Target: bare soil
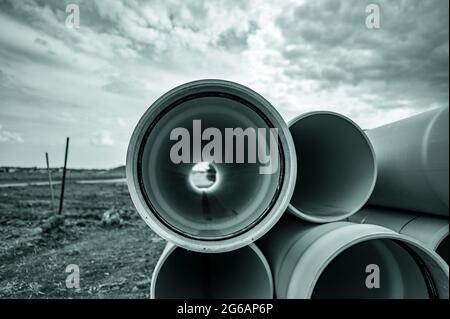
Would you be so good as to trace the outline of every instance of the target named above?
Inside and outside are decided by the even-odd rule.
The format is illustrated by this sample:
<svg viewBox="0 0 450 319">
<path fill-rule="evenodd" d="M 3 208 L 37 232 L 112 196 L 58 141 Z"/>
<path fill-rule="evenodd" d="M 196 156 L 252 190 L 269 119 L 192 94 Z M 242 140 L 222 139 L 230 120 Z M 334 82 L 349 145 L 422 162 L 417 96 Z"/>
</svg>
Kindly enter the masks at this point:
<svg viewBox="0 0 450 319">
<path fill-rule="evenodd" d="M 165 243 L 151 229 L 146 226 L 133 207 L 126 185 L 122 183 L 112 184 L 77 184 L 69 182 L 66 187 L 63 215 L 59 219 L 51 206 L 50 194 L 48 186 L 35 186 L 8 188 L 0 188 L 0 298 L 149 298 L 151 275 Z M 65 271 L 68 264 L 77 264 L 80 270 L 80 289 L 67 289 L 65 282 L 68 275 Z M 55 186 L 55 194 L 59 194 L 60 190 L 59 186 Z"/>
</svg>

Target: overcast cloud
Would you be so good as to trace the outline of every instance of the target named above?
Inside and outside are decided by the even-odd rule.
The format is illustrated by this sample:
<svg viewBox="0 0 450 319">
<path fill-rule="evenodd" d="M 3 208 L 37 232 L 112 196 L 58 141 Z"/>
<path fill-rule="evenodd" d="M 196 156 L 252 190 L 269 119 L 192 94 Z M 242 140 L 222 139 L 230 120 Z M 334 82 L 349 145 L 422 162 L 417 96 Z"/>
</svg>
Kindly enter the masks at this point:
<svg viewBox="0 0 450 319">
<path fill-rule="evenodd" d="M 314 110 L 333 110 L 349 116 L 364 128 L 370 128 L 432 108 L 448 105 L 449 73 L 449 31 L 448 0 L 377 1 L 381 9 L 381 29 L 368 29 L 365 24 L 366 16 L 365 8 L 371 1 L 352 0 L 294 1 L 154 1 L 122 0 L 74 1 L 0 0 L 0 165 L 45 166 L 44 152 L 48 151 L 53 165 L 60 166 L 63 160 L 65 137 L 71 136 L 71 150 L 69 161 L 70 167 L 112 167 L 124 164 L 128 140 L 137 121 L 154 100 L 169 89 L 188 81 L 204 78 L 221 78 L 239 82 L 252 88 L 268 99 L 287 120 L 303 112 Z M 80 10 L 80 29 L 70 29 L 65 26 L 66 6 L 70 3 L 78 3 Z"/>
</svg>

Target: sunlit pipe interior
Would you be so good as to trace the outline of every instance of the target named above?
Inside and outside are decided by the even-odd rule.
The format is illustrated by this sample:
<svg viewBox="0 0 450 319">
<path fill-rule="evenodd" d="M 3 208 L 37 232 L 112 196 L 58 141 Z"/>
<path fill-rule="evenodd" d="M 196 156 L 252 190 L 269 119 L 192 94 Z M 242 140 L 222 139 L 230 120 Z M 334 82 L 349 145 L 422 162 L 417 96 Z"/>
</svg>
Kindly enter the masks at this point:
<svg viewBox="0 0 450 319">
<path fill-rule="evenodd" d="M 204 80 L 185 84 L 165 94 L 150 107 L 140 120 L 130 141 L 127 160 L 127 179 L 132 200 L 138 211 L 150 227 L 164 239 L 190 250 L 206 252 L 222 252 L 243 247 L 261 236 L 271 228 L 285 211 L 294 188 L 296 173 L 296 161 L 292 138 L 285 122 L 269 102 L 253 91 L 235 83 L 217 80 Z M 179 135 L 171 139 L 171 135 L 176 127 L 186 130 L 188 147 L 180 149 L 174 153 L 181 156 L 188 151 L 188 161 L 174 162 L 171 156 L 174 145 L 182 139 Z M 227 129 L 243 129 L 249 134 L 242 137 L 243 160 L 238 159 L 237 137 L 231 137 L 232 147 L 227 142 Z M 276 156 L 270 160 L 275 169 L 270 174 L 261 174 L 261 167 L 266 167 L 268 163 L 260 160 L 259 153 L 249 154 L 261 151 L 267 155 L 272 150 Z M 217 141 L 217 147 L 210 152 L 203 152 L 212 140 Z M 270 129 L 277 129 L 277 135 L 271 144 Z M 258 136 L 259 129 L 266 136 Z M 211 135 L 204 135 L 208 128 Z M 231 154 L 230 160 L 225 159 Z"/>
<path fill-rule="evenodd" d="M 152 280 L 151 297 L 169 299 L 175 298 L 179 299 L 216 298 L 232 299 L 249 298 L 264 299 L 273 297 L 273 284 L 271 271 L 264 256 L 255 244 L 251 244 L 243 248 L 229 252 L 214 254 L 204 254 L 185 250 L 169 244 L 164 251 L 154 271 Z"/>
<path fill-rule="evenodd" d="M 374 205 L 440 215 L 448 216 L 449 212 L 449 107 L 444 107 L 425 112 L 399 121 L 366 131 L 367 134 L 373 145 L 377 160 L 378 170 L 378 179 L 369 203 Z"/>
<path fill-rule="evenodd" d="M 417 212 L 404 211 L 379 207 L 366 206 L 355 214 L 349 217 L 349 221 L 357 223 L 371 224 L 383 226 L 405 235 L 407 235 L 418 240 L 430 249 L 435 251 L 448 263 L 449 254 L 448 249 L 449 223 L 448 219 L 440 216 L 425 215 Z"/>
<path fill-rule="evenodd" d="M 289 128 L 293 138 L 297 156 L 297 176 L 295 190 L 289 206 L 289 211 L 306 220 L 313 222 L 330 222 L 344 219 L 359 210 L 368 199 L 373 189 L 376 179 L 376 166 L 372 148 L 365 134 L 354 122 L 339 114 L 328 112 L 313 112 L 297 117 L 289 123 Z"/>
<path fill-rule="evenodd" d="M 315 225 L 302 222 L 292 216 L 285 216 L 275 227 L 258 242 L 273 271 L 276 298 L 316 298 L 320 299 L 333 298 L 393 299 L 436 298 L 448 298 L 448 265 L 435 253 L 414 239 L 377 225 L 359 224 L 343 222 Z M 378 267 L 379 288 L 369 288 L 376 283 L 370 275 L 374 275 L 373 264 Z"/>
</svg>

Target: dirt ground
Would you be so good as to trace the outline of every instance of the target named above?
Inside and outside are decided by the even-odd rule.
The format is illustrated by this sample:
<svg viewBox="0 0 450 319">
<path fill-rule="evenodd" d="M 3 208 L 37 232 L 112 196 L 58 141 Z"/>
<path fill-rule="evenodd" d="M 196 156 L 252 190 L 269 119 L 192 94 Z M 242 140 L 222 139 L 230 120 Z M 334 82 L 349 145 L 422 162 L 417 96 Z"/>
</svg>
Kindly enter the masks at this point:
<svg viewBox="0 0 450 319">
<path fill-rule="evenodd" d="M 62 218 L 55 218 L 56 213 L 52 210 L 48 186 L 34 186 L 10 188 L 0 188 L 0 298 L 149 298 L 151 275 L 165 243 L 144 223 L 133 207 L 126 185 L 122 183 L 112 184 L 77 184 L 69 182 L 66 186 L 66 193 Z M 68 264 L 77 264 L 80 270 L 80 289 L 67 289 L 65 282 L 68 275 L 65 271 Z M 60 192 L 59 186 L 55 186 L 56 195 Z"/>
</svg>

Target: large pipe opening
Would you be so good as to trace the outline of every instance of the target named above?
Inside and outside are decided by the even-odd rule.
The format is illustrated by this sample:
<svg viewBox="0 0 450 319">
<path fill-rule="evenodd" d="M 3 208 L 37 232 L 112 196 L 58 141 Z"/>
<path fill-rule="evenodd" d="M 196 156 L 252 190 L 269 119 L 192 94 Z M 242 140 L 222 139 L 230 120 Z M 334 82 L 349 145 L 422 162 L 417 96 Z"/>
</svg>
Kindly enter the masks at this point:
<svg viewBox="0 0 450 319">
<path fill-rule="evenodd" d="M 449 297 L 448 265 L 434 251 L 417 240 L 377 225 L 359 224 L 344 222 L 328 223 L 317 225 L 301 222 L 293 216 L 287 215 L 264 237 L 258 243 L 272 268 L 276 297 L 281 299 L 337 298 L 398 298 L 438 298 L 445 299 Z"/>
<path fill-rule="evenodd" d="M 273 174 L 259 174 L 261 163 L 247 163 L 247 152 L 245 152 L 245 163 L 225 163 L 225 156 L 229 151 L 236 153 L 236 149 L 226 149 L 225 132 L 227 128 L 249 128 L 256 132 L 258 127 L 268 130 L 273 124 L 268 122 L 259 114 L 249 107 L 235 100 L 218 96 L 196 98 L 185 102 L 170 110 L 156 122 L 141 150 L 142 154 L 141 174 L 142 190 L 157 215 L 175 230 L 188 236 L 203 239 L 220 239 L 238 233 L 256 223 L 279 195 L 279 183 L 285 167 L 281 167 Z M 220 139 L 222 163 L 212 163 L 206 160 L 198 163 L 173 163 L 171 159 L 171 149 L 177 142 L 170 140 L 171 131 L 175 128 L 186 128 L 189 133 L 190 145 L 193 146 L 196 141 L 194 120 L 201 121 L 201 131 L 210 128 L 216 128 L 221 135 Z M 210 141 L 201 139 L 199 150 L 204 148 Z M 245 137 L 245 150 L 248 150 L 249 138 Z M 213 168 L 202 173 L 201 166 Z M 263 145 L 269 149 L 269 138 Z M 191 152 L 190 157 L 196 156 L 190 146 Z M 278 157 L 277 161 L 282 163 L 282 157 Z M 254 140 L 256 135 L 249 137 Z"/>
<path fill-rule="evenodd" d="M 274 108 L 258 94 L 247 88 L 231 82 L 216 80 L 205 80 L 186 84 L 167 93 L 151 106 L 136 127 L 129 145 L 127 164 L 127 176 L 131 196 L 138 211 L 150 227 L 165 239 L 187 249 L 206 252 L 222 252 L 243 247 L 260 237 L 272 227 L 285 211 L 294 188 L 296 173 L 295 153 L 292 139 L 286 124 Z"/>
<path fill-rule="evenodd" d="M 189 251 L 173 246 L 163 254 L 155 270 L 152 285 L 152 298 L 164 298 L 168 299 L 175 298 L 183 299 L 210 298 L 223 298 L 227 299 L 234 298 L 273 298 L 273 290 L 272 276 L 266 260 L 256 245 L 252 244 L 234 251 L 216 254 L 205 254 Z"/>
<path fill-rule="evenodd" d="M 341 115 L 328 112 L 314 112 L 299 117 L 290 122 L 289 128 L 293 138 L 297 156 L 297 176 L 295 190 L 288 209 L 295 214 L 309 221 L 316 222 L 329 222 L 343 219 L 351 215 L 360 209 L 368 199 L 373 189 L 376 179 L 376 167 L 372 147 L 365 134 L 355 123 Z"/>
<path fill-rule="evenodd" d="M 404 244 L 395 240 L 379 239 L 359 243 L 345 250 L 332 260 L 322 273 L 313 291 L 312 298 L 322 299 L 331 298 L 387 299 L 426 299 L 430 298 L 431 283 L 426 280 L 423 271 Z M 376 269 L 371 268 L 367 265 L 375 265 Z"/>
</svg>

